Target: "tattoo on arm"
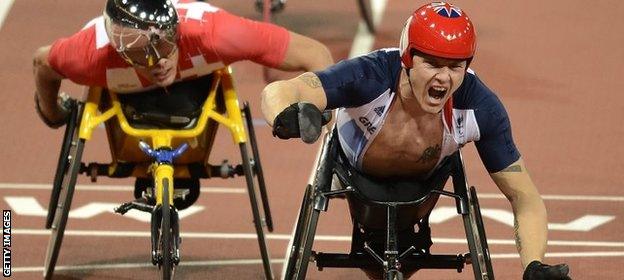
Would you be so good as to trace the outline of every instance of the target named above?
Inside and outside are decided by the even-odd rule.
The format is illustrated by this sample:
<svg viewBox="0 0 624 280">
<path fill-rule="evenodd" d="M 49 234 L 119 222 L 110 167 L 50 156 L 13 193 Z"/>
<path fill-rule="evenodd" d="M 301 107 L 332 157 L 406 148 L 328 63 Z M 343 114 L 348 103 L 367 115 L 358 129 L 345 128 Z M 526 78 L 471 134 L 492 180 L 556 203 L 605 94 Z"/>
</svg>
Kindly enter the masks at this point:
<svg viewBox="0 0 624 280">
<path fill-rule="evenodd" d="M 520 253 L 522 249 L 522 243 L 518 232 L 519 228 L 518 220 L 516 219 L 514 219 L 514 233 L 515 241 L 518 253 Z"/>
<path fill-rule="evenodd" d="M 502 170 L 501 172 L 522 172 L 522 167 L 519 165 L 512 165 Z"/>
<path fill-rule="evenodd" d="M 434 147 L 430 147 L 426 148 L 422 155 L 418 160 L 417 162 L 426 162 L 437 159 L 439 157 L 441 150 L 441 148 L 439 144 L 435 144 L 437 145 Z"/>
<path fill-rule="evenodd" d="M 312 88 L 318 88 L 322 86 L 322 85 L 319 79 L 315 74 L 311 73 L 308 72 L 301 75 L 300 78 L 305 84 Z"/>
</svg>

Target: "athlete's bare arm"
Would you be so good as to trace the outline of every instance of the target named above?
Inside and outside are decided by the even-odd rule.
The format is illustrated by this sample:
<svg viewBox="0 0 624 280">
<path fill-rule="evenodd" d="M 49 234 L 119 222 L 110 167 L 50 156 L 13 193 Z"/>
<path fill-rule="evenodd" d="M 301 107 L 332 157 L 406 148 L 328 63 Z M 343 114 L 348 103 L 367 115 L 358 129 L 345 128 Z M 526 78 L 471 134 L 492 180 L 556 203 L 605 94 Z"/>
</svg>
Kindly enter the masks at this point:
<svg viewBox="0 0 624 280">
<path fill-rule="evenodd" d="M 273 121 L 278 114 L 291 104 L 301 102 L 313 103 L 319 110 L 323 111 L 327 105 L 327 101 L 323 87 L 317 75 L 311 72 L 307 72 L 297 77 L 289 80 L 274 82 L 266 86 L 262 93 L 262 101 L 261 108 L 265 118 L 270 125 L 273 126 Z"/>
<path fill-rule="evenodd" d="M 514 225 L 514 233 L 516 245 L 521 258 L 522 263 L 525 268 L 531 261 L 536 260 L 542 261 L 546 250 L 547 240 L 547 213 L 542 199 L 530 177 L 530 176 L 521 158 L 501 171 L 489 174 L 491 177 L 510 202 L 515 216 Z"/>
<path fill-rule="evenodd" d="M 36 93 L 41 111 L 47 118 L 49 120 L 53 122 L 61 120 L 64 116 L 58 107 L 57 102 L 61 82 L 64 77 L 55 71 L 50 65 L 48 61 L 48 57 L 50 49 L 50 46 L 45 46 L 40 48 L 35 52 L 33 60 L 33 73 L 35 81 Z"/>
<path fill-rule="evenodd" d="M 316 71 L 324 69 L 333 64 L 333 59 L 330 52 L 327 47 L 318 41 L 291 31 L 290 34 L 290 40 L 287 49 L 285 58 L 281 65 L 278 68 L 285 71 Z"/>
</svg>

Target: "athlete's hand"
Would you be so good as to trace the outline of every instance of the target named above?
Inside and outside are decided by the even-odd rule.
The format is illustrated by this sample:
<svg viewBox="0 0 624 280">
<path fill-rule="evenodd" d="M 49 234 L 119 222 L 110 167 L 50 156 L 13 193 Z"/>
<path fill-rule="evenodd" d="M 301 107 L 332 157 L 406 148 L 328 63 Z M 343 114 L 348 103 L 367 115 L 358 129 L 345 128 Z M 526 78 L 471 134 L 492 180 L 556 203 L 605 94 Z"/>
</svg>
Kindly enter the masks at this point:
<svg viewBox="0 0 624 280">
<path fill-rule="evenodd" d="M 48 127 L 56 129 L 64 125 L 68 122 L 72 106 L 74 106 L 74 100 L 70 98 L 67 94 L 63 93 L 59 94 L 56 105 L 51 108 L 42 109 L 38 96 L 35 92 L 35 105 L 36 111 L 40 118 Z"/>
<path fill-rule="evenodd" d="M 330 121 L 316 106 L 310 103 L 301 102 L 299 103 L 294 103 L 278 114 L 274 121 L 273 128 L 273 135 L 282 139 L 299 138 L 299 137 L 306 143 L 313 143 L 318 139 L 321 133 L 321 126 Z"/>
<path fill-rule="evenodd" d="M 572 280 L 568 275 L 569 272 L 569 268 L 567 264 L 560 264 L 552 266 L 550 265 L 544 264 L 539 261 L 532 261 L 526 268 L 523 275 L 523 280 Z"/>
</svg>

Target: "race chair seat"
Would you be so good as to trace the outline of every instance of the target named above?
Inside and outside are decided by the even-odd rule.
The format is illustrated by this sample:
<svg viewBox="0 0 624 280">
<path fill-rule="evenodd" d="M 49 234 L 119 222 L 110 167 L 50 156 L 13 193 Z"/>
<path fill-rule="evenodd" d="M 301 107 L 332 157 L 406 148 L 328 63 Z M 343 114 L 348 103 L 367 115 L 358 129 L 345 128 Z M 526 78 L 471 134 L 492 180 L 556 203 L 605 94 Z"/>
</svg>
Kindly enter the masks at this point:
<svg viewBox="0 0 624 280">
<path fill-rule="evenodd" d="M 305 279 L 308 262 L 314 262 L 319 270 L 326 268 L 358 268 L 364 270 L 371 279 L 406 279 L 419 269 L 454 269 L 461 272 L 466 264 L 477 263 L 475 270 L 475 279 L 493 279 L 487 244 L 474 189 L 468 195 L 460 153 L 458 152 L 444 159 L 437 169 L 425 180 L 410 178 L 400 178 L 391 180 L 376 178 L 362 174 L 350 165 L 343 153 L 335 130 L 326 136 L 313 183 L 307 188 L 297 222 L 284 272 L 284 279 Z M 428 219 L 440 195 L 450 196 L 456 199 L 457 211 L 464 218 L 470 253 L 434 255 L 429 251 L 432 245 L 431 234 Z M 331 198 L 346 197 L 353 225 L 352 229 L 351 250 L 347 253 L 328 253 L 312 251 L 312 247 L 320 212 L 327 210 Z M 454 192 L 444 191 L 445 183 L 452 175 Z"/>
</svg>

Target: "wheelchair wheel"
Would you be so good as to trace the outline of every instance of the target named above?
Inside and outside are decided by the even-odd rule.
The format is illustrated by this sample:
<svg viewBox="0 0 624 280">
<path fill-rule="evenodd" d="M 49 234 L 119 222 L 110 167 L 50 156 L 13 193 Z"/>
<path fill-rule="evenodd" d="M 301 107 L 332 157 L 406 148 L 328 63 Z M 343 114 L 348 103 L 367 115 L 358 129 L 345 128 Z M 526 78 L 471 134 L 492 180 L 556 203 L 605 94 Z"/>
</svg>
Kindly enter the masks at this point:
<svg viewBox="0 0 624 280">
<path fill-rule="evenodd" d="M 489 252 L 485 230 L 482 219 L 476 191 L 474 187 L 470 187 L 469 202 L 469 211 L 468 215 L 463 216 L 470 251 L 470 255 L 474 273 L 475 279 L 482 280 L 493 280 L 494 276 Z"/>
<path fill-rule="evenodd" d="M 69 164 L 69 160 L 68 158 L 74 135 L 79 119 L 79 113 L 81 112 L 82 106 L 77 103 L 72 103 L 72 109 L 70 113 L 70 118 L 66 126 L 57 164 L 56 172 L 54 178 L 48 209 L 45 227 L 46 229 L 50 229 L 54 219 L 61 190 L 64 176 L 67 170 Z"/>
<path fill-rule="evenodd" d="M 375 34 L 376 31 L 372 13 L 372 0 L 357 0 L 358 2 L 358 6 L 361 17 L 365 24 L 369 33 L 374 34 Z"/>
<path fill-rule="evenodd" d="M 272 217 L 270 209 L 264 176 L 259 154 L 258 146 L 252 119 L 251 113 L 248 102 L 245 102 L 243 108 L 243 112 L 245 119 L 249 136 L 249 141 L 251 146 L 254 164 L 254 170 L 257 177 L 258 184 L 258 188 L 260 193 L 263 210 L 265 219 L 265 223 L 269 232 L 273 232 L 273 226 Z"/>
<path fill-rule="evenodd" d="M 402 280 L 404 279 L 403 275 L 400 271 L 394 270 L 392 270 L 387 273 L 385 279 L 388 280 Z"/>
<path fill-rule="evenodd" d="M 160 268 L 162 273 L 162 280 L 168 280 L 173 279 L 174 271 L 175 268 L 173 258 L 174 251 L 173 240 L 171 217 L 171 206 L 169 202 L 169 192 L 167 191 L 169 186 L 169 179 L 163 179 L 163 202 L 161 207 L 162 219 L 160 233 L 160 240 L 159 244 L 160 248 L 161 258 Z"/>
<path fill-rule="evenodd" d="M 80 170 L 81 164 L 81 158 L 84 147 L 84 140 L 78 138 L 78 134 L 76 129 L 74 129 L 71 139 L 67 155 L 67 159 L 68 165 L 62 176 L 61 183 L 59 186 L 57 201 L 54 205 L 55 207 L 53 216 L 53 220 L 51 224 L 51 234 L 46 253 L 43 275 L 45 279 L 51 279 L 53 274 L 60 250 L 67 221 L 76 182 L 77 176 Z"/>
<path fill-rule="evenodd" d="M 305 192 L 298 218 L 293 238 L 293 242 L 288 253 L 289 257 L 286 264 L 286 269 L 284 275 L 284 279 L 288 280 L 301 279 L 305 279 L 310 258 L 315 233 L 320 211 L 315 209 L 314 208 L 314 190 L 312 185 L 308 185 Z"/>
<path fill-rule="evenodd" d="M 246 143 L 240 143 L 239 145 L 241 152 L 242 162 L 251 206 L 254 224 L 257 236 L 266 279 L 273 279 L 273 275 L 270 262 L 269 255 L 262 226 L 262 222 L 255 192 L 253 174 L 251 163 L 247 150 Z"/>
</svg>

